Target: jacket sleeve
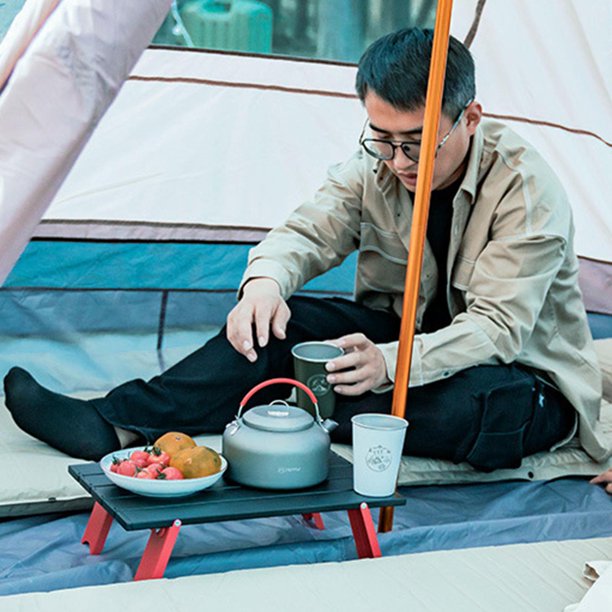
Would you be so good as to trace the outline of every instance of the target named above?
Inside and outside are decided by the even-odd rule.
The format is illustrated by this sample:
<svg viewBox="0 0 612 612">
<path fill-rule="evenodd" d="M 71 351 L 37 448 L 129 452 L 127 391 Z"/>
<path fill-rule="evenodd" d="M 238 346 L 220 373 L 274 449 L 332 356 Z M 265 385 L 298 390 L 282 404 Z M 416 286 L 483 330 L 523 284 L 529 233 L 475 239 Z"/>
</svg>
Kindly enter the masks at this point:
<svg viewBox="0 0 612 612">
<path fill-rule="evenodd" d="M 241 281 L 239 295 L 246 281 L 258 277 L 270 277 L 278 282 L 285 300 L 311 279 L 340 264 L 358 245 L 363 191 L 359 153 L 346 163 L 331 167 L 327 179 L 311 201 L 306 202 L 293 212 L 284 224 L 272 230 L 262 242 L 250 251 L 247 268 Z"/>
<path fill-rule="evenodd" d="M 520 185 L 510 191 L 497 207 L 488 232 L 490 238 L 475 261 L 465 294 L 466 309 L 455 317 L 449 326 L 428 334 L 415 334 L 409 385 L 423 385 L 452 375 L 471 366 L 495 363 L 510 363 L 516 360 L 534 330 L 552 284 L 555 280 L 566 256 L 567 242 L 572 228 L 567 201 L 534 203 L 525 200 L 524 191 Z M 398 342 L 380 345 L 386 362 L 389 378 L 394 381 Z"/>
</svg>

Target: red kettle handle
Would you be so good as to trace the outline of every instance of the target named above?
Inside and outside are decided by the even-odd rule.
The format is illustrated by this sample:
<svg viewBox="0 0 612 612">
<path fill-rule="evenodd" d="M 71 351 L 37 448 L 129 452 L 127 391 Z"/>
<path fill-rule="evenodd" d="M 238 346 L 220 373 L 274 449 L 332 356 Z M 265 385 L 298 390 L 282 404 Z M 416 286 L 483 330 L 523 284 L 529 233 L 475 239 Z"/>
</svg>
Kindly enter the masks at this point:
<svg viewBox="0 0 612 612">
<path fill-rule="evenodd" d="M 263 388 L 273 384 L 290 384 L 300 388 L 306 393 L 313 403 L 318 415 L 318 403 L 315 395 L 310 388 L 301 382 L 290 378 L 272 378 L 257 385 L 246 394 L 239 405 L 241 411 L 254 394 Z"/>
</svg>

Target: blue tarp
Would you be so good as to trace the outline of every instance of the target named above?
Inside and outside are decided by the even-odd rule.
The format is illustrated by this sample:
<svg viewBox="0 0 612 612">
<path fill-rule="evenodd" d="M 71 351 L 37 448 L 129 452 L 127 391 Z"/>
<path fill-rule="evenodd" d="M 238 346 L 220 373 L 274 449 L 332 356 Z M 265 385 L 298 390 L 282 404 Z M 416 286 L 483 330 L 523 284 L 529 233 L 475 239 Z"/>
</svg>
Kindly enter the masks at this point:
<svg viewBox="0 0 612 612">
<path fill-rule="evenodd" d="M 399 490 L 407 499 L 406 507 L 396 508 L 393 532 L 378 535 L 383 555 L 391 555 L 514 543 L 601 537 L 612 535 L 612 499 L 599 487 L 591 485 L 584 479 L 568 478 L 549 482 L 510 482 L 472 485 L 407 487 Z M 86 512 L 68 516 L 51 516 L 9 520 L 0 524 L 0 595 L 128 581 L 132 579 L 148 537 L 148 531 L 128 532 L 114 523 L 104 549 L 99 556 L 89 556 L 87 547 L 80 543 L 88 518 Z M 237 569 L 355 559 L 356 553 L 346 512 L 323 514 L 326 530 L 319 531 L 306 524 L 300 516 L 295 516 L 184 526 L 181 530 L 165 577 L 221 572 Z"/>
</svg>

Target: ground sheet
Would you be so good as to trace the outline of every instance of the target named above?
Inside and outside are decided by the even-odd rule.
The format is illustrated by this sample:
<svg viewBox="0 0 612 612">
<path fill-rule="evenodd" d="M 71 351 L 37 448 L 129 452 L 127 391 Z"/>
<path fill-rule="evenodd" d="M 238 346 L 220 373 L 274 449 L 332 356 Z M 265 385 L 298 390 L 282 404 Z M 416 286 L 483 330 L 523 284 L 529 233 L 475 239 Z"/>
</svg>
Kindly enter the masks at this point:
<svg viewBox="0 0 612 612">
<path fill-rule="evenodd" d="M 406 506 L 396 509 L 393 532 L 379 535 L 383 555 L 466 548 L 513 543 L 590 538 L 611 535 L 612 499 L 600 488 L 589 484 L 585 479 L 568 478 L 545 482 L 508 482 L 462 485 L 408 487 L 400 490 L 408 499 Z M 50 515 L 6 520 L 0 523 L 0 595 L 131 581 L 148 537 L 148 531 L 125 532 L 116 524 L 112 527 L 103 552 L 98 556 L 89 556 L 87 547 L 80 542 L 88 517 L 87 512 L 69 515 Z M 300 516 L 278 517 L 182 527 L 166 573 L 167 577 L 229 571 L 236 569 L 354 559 L 356 554 L 346 513 L 323 514 L 326 527 L 324 531 L 313 529 Z"/>
</svg>

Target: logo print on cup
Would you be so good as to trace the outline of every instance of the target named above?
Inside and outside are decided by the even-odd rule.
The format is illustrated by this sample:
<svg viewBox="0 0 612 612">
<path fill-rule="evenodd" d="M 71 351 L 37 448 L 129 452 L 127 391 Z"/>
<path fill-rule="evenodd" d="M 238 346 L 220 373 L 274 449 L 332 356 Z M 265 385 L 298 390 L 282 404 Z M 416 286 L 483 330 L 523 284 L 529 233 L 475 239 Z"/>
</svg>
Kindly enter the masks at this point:
<svg viewBox="0 0 612 612">
<path fill-rule="evenodd" d="M 370 447 L 367 453 L 366 458 L 366 463 L 369 468 L 376 472 L 380 472 L 384 471 L 390 467 L 392 458 L 391 451 L 387 448 L 381 445 Z"/>
<path fill-rule="evenodd" d="M 313 392 L 315 396 L 319 397 L 327 394 L 331 390 L 331 385 L 327 381 L 325 374 L 315 374 L 307 379 L 306 384 Z"/>
</svg>

